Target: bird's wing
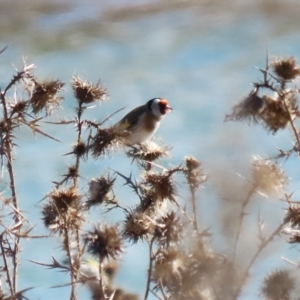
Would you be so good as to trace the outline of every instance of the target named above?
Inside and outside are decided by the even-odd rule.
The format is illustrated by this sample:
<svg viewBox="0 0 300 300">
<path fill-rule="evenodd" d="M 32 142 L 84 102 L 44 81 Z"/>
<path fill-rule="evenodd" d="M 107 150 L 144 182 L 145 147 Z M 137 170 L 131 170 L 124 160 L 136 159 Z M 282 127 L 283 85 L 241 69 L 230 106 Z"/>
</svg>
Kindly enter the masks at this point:
<svg viewBox="0 0 300 300">
<path fill-rule="evenodd" d="M 141 115 L 145 112 L 147 108 L 143 105 L 136 108 L 123 117 L 118 123 L 118 125 L 122 126 L 125 129 L 129 129 L 133 127 L 137 124 L 139 120 Z"/>
</svg>

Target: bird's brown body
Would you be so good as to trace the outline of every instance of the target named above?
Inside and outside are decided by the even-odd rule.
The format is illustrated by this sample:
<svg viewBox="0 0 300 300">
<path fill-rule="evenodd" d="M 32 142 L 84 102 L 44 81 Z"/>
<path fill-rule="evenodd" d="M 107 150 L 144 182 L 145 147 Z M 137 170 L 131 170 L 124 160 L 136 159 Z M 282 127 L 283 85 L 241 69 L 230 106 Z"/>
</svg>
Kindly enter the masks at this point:
<svg viewBox="0 0 300 300">
<path fill-rule="evenodd" d="M 147 140 L 155 133 L 159 126 L 160 122 L 168 111 L 173 110 L 168 104 L 167 100 L 160 98 L 155 98 L 150 100 L 144 105 L 138 107 L 134 109 L 122 118 L 116 125 L 120 128 L 128 131 L 128 135 L 126 136 L 125 143 L 129 145 L 132 145 L 145 142 Z"/>
</svg>

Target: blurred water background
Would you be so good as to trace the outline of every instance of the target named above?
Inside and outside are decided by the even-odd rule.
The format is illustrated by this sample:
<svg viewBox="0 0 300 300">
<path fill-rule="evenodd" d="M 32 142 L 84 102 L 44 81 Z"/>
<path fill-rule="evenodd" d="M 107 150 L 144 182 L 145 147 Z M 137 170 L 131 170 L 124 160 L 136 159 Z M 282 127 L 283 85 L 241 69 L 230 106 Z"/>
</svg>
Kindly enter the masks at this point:
<svg viewBox="0 0 300 300">
<path fill-rule="evenodd" d="M 250 83 L 262 78 L 257 66 L 264 68 L 267 50 L 270 56 L 294 56 L 300 60 L 300 4 L 298 0 L 240 0 L 232 1 L 202 0 L 162 1 L 97 0 L 78 1 L 58 0 L 54 1 L 0 0 L 0 47 L 9 46 L 0 57 L 0 87 L 5 87 L 11 78 L 15 67 L 21 69 L 23 56 L 29 64 L 34 63 L 37 67 L 35 73 L 41 79 L 60 79 L 67 83 L 63 108 L 58 114 L 70 117 L 74 115 L 74 100 L 70 86 L 71 77 L 75 74 L 95 82 L 99 79 L 109 91 L 110 101 L 88 112 L 90 118 L 101 120 L 119 108 L 126 106 L 123 112 L 113 117 L 107 124 L 112 124 L 120 119 L 124 113 L 154 97 L 163 97 L 168 99 L 174 109 L 173 113 L 167 116 L 156 134 L 163 139 L 165 145 L 171 145 L 173 159 L 166 163 L 179 164 L 185 155 L 192 155 L 201 160 L 209 178 L 206 188 L 199 193 L 199 215 L 202 228 L 210 227 L 213 234 L 212 245 L 219 251 L 227 251 L 230 246 L 229 228 L 236 226 L 231 217 L 238 212 L 238 201 L 244 193 L 244 181 L 234 173 L 239 173 L 246 177 L 250 176 L 250 163 L 253 155 L 272 156 L 278 153 L 276 147 L 291 149 L 291 135 L 288 130 L 272 135 L 262 128 L 244 123 L 224 122 L 224 117 L 231 107 L 249 93 L 252 87 Z M 72 159 L 62 155 L 69 152 L 77 132 L 70 127 L 66 128 L 45 124 L 45 130 L 64 142 L 57 143 L 40 136 L 35 136 L 25 130 L 21 132 L 16 152 L 17 190 L 22 200 L 21 207 L 29 219 L 34 220 L 34 234 L 46 233 L 40 214 L 42 203 L 38 203 L 52 188 L 52 181 L 58 181 Z M 30 299 L 69 299 L 69 287 L 52 289 L 51 286 L 69 282 L 65 274 L 29 263 L 29 259 L 49 263 L 52 255 L 62 260 L 58 241 L 51 239 L 23 241 L 20 271 L 20 289 L 30 286 L 38 287 L 26 293 Z M 246 261 L 258 244 L 256 222 L 259 203 L 261 217 L 265 222 L 266 233 L 270 232 L 281 222 L 286 204 L 278 199 L 258 199 L 249 208 L 250 220 L 244 226 L 241 250 Z M 281 260 L 282 256 L 298 262 L 300 254 L 280 237 L 262 254 L 261 258 L 251 271 L 252 278 L 240 299 L 259 299 L 259 284 L 266 274 L 275 268 L 291 268 L 288 264 Z M 123 254 L 117 285 L 142 296 L 145 288 L 147 247 L 141 243 L 130 248 Z M 129 174 L 131 166 L 125 155 L 119 154 L 107 160 L 91 161 L 82 167 L 87 179 L 97 176 L 110 169 Z M 288 191 L 298 193 L 299 160 L 291 158 L 283 166 L 292 179 Z M 116 193 L 122 204 L 131 206 L 138 201 L 129 189 L 124 188 L 122 180 L 118 180 Z M 114 211 L 109 216 L 96 214 L 92 218 L 111 223 L 119 219 L 120 215 Z M 88 299 L 87 291 L 81 290 L 82 298 Z"/>
</svg>

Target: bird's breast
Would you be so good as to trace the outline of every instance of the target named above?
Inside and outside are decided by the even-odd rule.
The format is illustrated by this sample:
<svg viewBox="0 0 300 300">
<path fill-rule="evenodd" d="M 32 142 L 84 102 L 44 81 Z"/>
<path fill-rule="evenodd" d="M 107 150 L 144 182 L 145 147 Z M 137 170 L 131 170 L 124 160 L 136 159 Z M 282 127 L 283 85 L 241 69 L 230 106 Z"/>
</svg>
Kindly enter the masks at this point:
<svg viewBox="0 0 300 300">
<path fill-rule="evenodd" d="M 138 123 L 132 128 L 131 129 L 131 134 L 128 138 L 129 143 L 134 144 L 143 143 L 153 135 L 159 127 L 160 121 L 154 118 L 153 116 L 149 115 L 143 115 L 140 119 Z"/>
</svg>

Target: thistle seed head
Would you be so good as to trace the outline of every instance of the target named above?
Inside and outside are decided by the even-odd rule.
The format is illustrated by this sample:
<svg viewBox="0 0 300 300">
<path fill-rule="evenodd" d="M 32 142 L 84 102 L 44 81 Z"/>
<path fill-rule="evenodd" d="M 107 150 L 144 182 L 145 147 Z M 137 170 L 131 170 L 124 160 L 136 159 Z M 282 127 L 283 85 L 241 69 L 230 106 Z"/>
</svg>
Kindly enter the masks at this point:
<svg viewBox="0 0 300 300">
<path fill-rule="evenodd" d="M 266 278 L 265 278 L 261 289 L 262 293 L 266 299 L 279 300 L 287 299 L 291 299 L 290 296 L 291 291 L 294 289 L 295 285 L 295 281 L 291 276 L 289 272 L 285 270 L 277 270 L 266 276 Z"/>
<path fill-rule="evenodd" d="M 275 74 L 281 78 L 283 80 L 289 81 L 292 80 L 296 79 L 300 74 L 300 69 L 294 57 L 287 57 L 289 58 L 276 59 L 271 65 Z"/>
<path fill-rule="evenodd" d="M 72 81 L 72 88 L 74 92 L 74 94 L 79 103 L 84 104 L 82 103 L 89 104 L 98 101 L 103 101 L 107 100 L 107 91 L 105 88 L 101 87 L 101 85 L 100 81 L 96 84 L 91 83 L 87 81 L 84 81 L 80 78 L 76 76 L 73 76 Z"/>
<path fill-rule="evenodd" d="M 106 224 L 102 224 L 100 225 L 96 225 L 93 230 L 90 231 L 86 234 L 84 239 L 88 247 L 88 252 L 94 256 L 100 259 L 101 263 L 106 257 L 107 259 L 110 257 L 116 259 L 118 255 L 122 252 L 122 239 L 116 226 L 112 226 L 110 227 Z"/>
<path fill-rule="evenodd" d="M 41 83 L 36 82 L 34 83 L 34 87 L 30 100 L 30 104 L 32 108 L 32 113 L 36 114 L 45 109 L 47 114 L 51 114 L 54 110 L 60 106 L 60 103 L 63 98 L 57 94 L 62 90 L 64 83 L 58 80 L 53 80 L 51 81 L 45 81 Z"/>
</svg>

